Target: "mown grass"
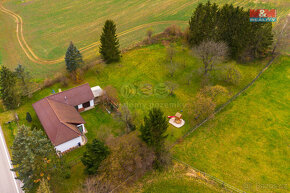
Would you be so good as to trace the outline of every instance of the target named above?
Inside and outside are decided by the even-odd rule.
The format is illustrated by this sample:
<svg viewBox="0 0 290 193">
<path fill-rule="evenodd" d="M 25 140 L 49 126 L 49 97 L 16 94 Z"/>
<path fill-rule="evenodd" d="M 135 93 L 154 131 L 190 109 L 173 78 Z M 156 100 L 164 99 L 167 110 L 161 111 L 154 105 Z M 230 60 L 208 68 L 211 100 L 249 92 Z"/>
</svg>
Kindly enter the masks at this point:
<svg viewBox="0 0 290 193">
<path fill-rule="evenodd" d="M 232 185 L 249 192 L 289 192 L 289 139 L 290 135 L 289 110 L 290 101 L 289 100 L 289 57 L 279 57 L 255 84 L 241 96 L 237 99 L 223 111 L 205 125 L 197 130 L 181 144 L 174 148 L 174 156 L 181 160 L 214 176 L 223 180 Z"/>
<path fill-rule="evenodd" d="M 160 32 L 175 21 L 184 21 L 176 23 L 183 28 L 187 27 L 187 22 L 198 3 L 204 3 L 208 0 L 195 1 L 185 0 L 174 1 L 170 0 L 150 0 L 146 1 L 134 0 L 129 1 L 121 0 L 114 0 L 106 1 L 98 0 L 92 1 L 88 0 L 76 1 L 64 0 L 60 1 L 54 0 L 10 0 L 3 2 L 5 6 L 23 17 L 24 25 L 24 36 L 34 52 L 41 58 L 50 59 L 55 59 L 63 56 L 70 41 L 74 42 L 78 48 L 83 47 L 99 40 L 102 27 L 106 19 L 113 19 L 117 24 L 118 33 L 145 24 L 162 21 L 172 21 L 167 24 L 153 24 L 145 27 L 141 27 L 120 37 L 120 43 L 122 48 L 144 39 L 147 29 L 152 28 L 156 34 Z M 289 3 L 281 0 L 277 1 L 272 0 L 268 1 L 240 0 L 212 0 L 221 6 L 226 3 L 232 3 L 236 6 L 242 6 L 246 8 L 275 8 L 278 12 L 278 17 L 282 17 L 288 14 L 289 10 Z M 44 77 L 59 70 L 64 70 L 64 63 L 49 65 L 34 64 L 23 57 L 19 61 L 15 61 L 15 55 L 11 54 L 2 59 L 4 64 L 14 69 L 18 62 L 24 63 L 31 72 L 39 77 Z M 88 58 L 92 59 L 96 57 L 98 48 L 96 47 L 84 53 L 84 58 Z M 19 47 L 15 37 L 15 29 L 11 28 L 9 31 L 14 37 L 11 45 Z M 1 49 L 8 48 L 10 53 L 13 51 L 13 47 L 9 46 L 10 42 L 4 42 Z M 5 24 L 5 26 L 10 25 L 15 25 L 11 18 L 3 16 L 5 20 L 10 19 L 10 24 Z"/>
<path fill-rule="evenodd" d="M 192 117 L 189 116 L 183 107 L 187 102 L 191 102 L 200 88 L 200 77 L 197 71 L 201 66 L 200 61 L 193 57 L 189 49 L 177 43 L 175 46 L 176 50 L 175 62 L 179 64 L 174 76 L 170 78 L 168 68 L 169 61 L 166 60 L 166 48 L 162 45 L 153 45 L 130 51 L 123 55 L 121 62 L 104 66 L 98 65 L 92 68 L 85 74 L 83 83 L 87 82 L 92 86 L 98 85 L 103 88 L 109 85 L 115 87 L 118 93 L 118 97 L 121 105 L 125 104 L 129 107 L 133 114 L 137 114 L 135 122 L 138 128 L 143 120 L 143 117 L 147 111 L 153 107 L 160 107 L 165 113 L 165 115 L 173 115 L 179 111 L 184 110 L 184 119 L 187 123 L 181 128 L 176 128 L 170 125 L 168 129 L 168 138 L 167 143 L 170 144 L 174 142 L 192 127 L 191 121 Z M 33 124 L 41 128 L 41 126 L 31 105 L 42 98 L 51 94 L 53 90 L 57 91 L 59 87 L 63 90 L 77 86 L 70 83 L 67 87 L 63 87 L 59 84 L 56 84 L 51 87 L 42 90 L 35 93 L 31 99 L 25 100 L 23 104 L 15 111 L 7 111 L 0 114 L 1 122 L 7 140 L 8 146 L 11 146 L 15 135 L 18 129 L 14 127 L 14 135 L 6 122 L 13 119 L 13 114 L 17 112 L 20 119 L 18 124 L 25 124 L 30 126 Z M 98 106 L 94 109 L 81 114 L 86 122 L 86 127 L 88 131 L 86 135 L 89 142 L 101 132 L 110 129 L 113 135 L 121 134 L 124 130 L 123 125 Z M 230 94 L 223 99 L 226 100 L 254 78 L 262 67 L 265 65 L 266 61 L 256 61 L 246 65 L 236 64 L 243 73 L 243 78 L 240 85 L 235 87 L 226 84 L 217 78 L 212 79 L 212 85 L 220 84 L 228 88 Z M 82 168 L 80 161 L 82 154 L 86 147 L 82 147 L 71 152 L 66 155 L 67 160 L 73 165 L 72 170 L 72 178 L 64 181 L 68 184 L 72 183 L 71 185 L 60 187 L 60 192 L 69 192 L 74 189 L 73 183 L 83 178 L 83 174 L 77 180 L 75 167 Z M 162 89 L 166 81 L 172 81 L 178 85 L 174 96 L 168 95 L 167 91 Z M 194 70 L 194 75 L 189 86 L 185 77 Z M 30 111 L 33 121 L 30 125 L 25 119 L 26 113 Z M 144 90 L 144 86 L 151 85 L 151 89 Z M 217 71 L 213 77 L 218 77 L 219 71 Z M 131 88 L 129 93 L 126 88 Z M 157 90 L 165 91 L 160 93 Z M 72 187 L 72 189 L 67 189 L 67 187 Z"/>
<path fill-rule="evenodd" d="M 16 38 L 15 27 L 15 23 L 11 18 L 0 11 L 0 60 L 0 64 L 3 64 L 13 69 L 14 68 L 21 62 L 23 61 L 23 64 L 26 65 L 28 64 L 23 51 L 21 49 Z M 30 65 L 33 66 L 33 64 Z"/>
</svg>

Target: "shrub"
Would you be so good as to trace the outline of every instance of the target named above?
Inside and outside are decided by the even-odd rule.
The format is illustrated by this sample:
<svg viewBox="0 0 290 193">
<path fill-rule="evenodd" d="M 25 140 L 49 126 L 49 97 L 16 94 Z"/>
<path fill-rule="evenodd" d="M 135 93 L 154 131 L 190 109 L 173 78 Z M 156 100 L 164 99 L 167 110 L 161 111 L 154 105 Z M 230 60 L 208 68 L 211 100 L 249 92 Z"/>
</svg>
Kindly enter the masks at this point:
<svg viewBox="0 0 290 193">
<path fill-rule="evenodd" d="M 37 125 L 33 124 L 31 126 L 32 131 L 33 130 L 37 130 L 38 129 Z"/>
<path fill-rule="evenodd" d="M 52 193 L 52 190 L 51 192 L 50 187 L 48 181 L 44 179 L 43 178 L 40 182 L 40 184 L 38 188 L 36 193 Z"/>
<path fill-rule="evenodd" d="M 26 119 L 28 122 L 32 122 L 32 118 L 29 112 L 27 112 L 26 115 Z"/>
<path fill-rule="evenodd" d="M 240 70 L 237 66 L 232 65 L 228 65 L 226 69 L 223 76 L 224 76 L 224 81 L 225 81 L 230 84 L 237 85 L 239 84 L 242 78 L 242 74 Z"/>
<path fill-rule="evenodd" d="M 65 76 L 63 76 L 59 78 L 59 81 L 62 87 L 67 87 L 69 82 L 68 78 Z"/>
<path fill-rule="evenodd" d="M 174 24 L 170 26 L 165 29 L 164 32 L 165 35 L 173 37 L 177 37 L 178 38 L 182 36 L 182 32 L 180 27 Z"/>
<path fill-rule="evenodd" d="M 136 132 L 132 132 L 122 136 L 110 141 L 109 147 L 111 152 L 109 156 L 102 162 L 99 168 L 99 172 L 104 176 L 103 180 L 109 182 L 114 185 L 118 185 L 132 175 L 132 179 L 136 180 L 145 174 L 145 172 L 152 169 L 153 163 L 155 156 L 153 151 L 149 148 L 147 146 L 143 141 L 138 137 Z"/>
<path fill-rule="evenodd" d="M 196 121 L 198 123 L 206 118 L 211 115 L 212 115 L 215 109 L 216 105 L 214 101 L 209 97 L 202 95 L 204 94 L 198 93 L 195 98 L 193 102 L 188 104 L 187 109 L 187 111 Z"/>
<path fill-rule="evenodd" d="M 91 177 L 87 178 L 82 186 L 77 192 L 78 193 L 107 193 L 112 191 L 113 190 L 113 186 L 109 183 L 102 181 L 100 177 L 94 176 L 95 177 Z"/>
<path fill-rule="evenodd" d="M 63 73 L 57 72 L 53 77 L 53 79 L 55 83 L 60 82 L 63 76 Z"/>
<path fill-rule="evenodd" d="M 43 87 L 46 88 L 52 86 L 55 82 L 54 83 L 53 79 L 49 78 L 47 78 L 44 80 Z"/>
<path fill-rule="evenodd" d="M 224 98 L 224 96 L 228 94 L 228 92 L 227 88 L 219 85 L 214 85 L 216 86 L 206 86 L 200 90 L 200 93 L 205 96 L 208 97 L 210 97 L 214 102 L 218 102 L 220 98 Z"/>
</svg>

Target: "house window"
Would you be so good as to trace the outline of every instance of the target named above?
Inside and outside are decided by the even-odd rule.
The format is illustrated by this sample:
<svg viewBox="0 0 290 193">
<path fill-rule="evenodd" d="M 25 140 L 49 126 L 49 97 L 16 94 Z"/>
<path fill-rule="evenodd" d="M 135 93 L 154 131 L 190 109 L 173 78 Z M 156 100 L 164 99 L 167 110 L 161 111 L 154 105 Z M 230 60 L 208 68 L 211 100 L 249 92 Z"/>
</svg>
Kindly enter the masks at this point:
<svg viewBox="0 0 290 193">
<path fill-rule="evenodd" d="M 90 107 L 90 102 L 88 101 L 89 102 L 83 103 L 83 108 L 84 108 Z"/>
<path fill-rule="evenodd" d="M 83 125 L 78 125 L 77 127 L 80 132 L 83 133 Z"/>
</svg>

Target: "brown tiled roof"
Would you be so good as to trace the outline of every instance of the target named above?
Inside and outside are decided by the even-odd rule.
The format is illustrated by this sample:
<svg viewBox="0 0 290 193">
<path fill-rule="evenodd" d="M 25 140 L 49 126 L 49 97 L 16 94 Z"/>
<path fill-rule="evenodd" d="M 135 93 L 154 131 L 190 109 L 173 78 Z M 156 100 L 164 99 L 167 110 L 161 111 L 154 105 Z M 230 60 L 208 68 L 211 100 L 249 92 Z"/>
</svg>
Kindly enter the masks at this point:
<svg viewBox="0 0 290 193">
<path fill-rule="evenodd" d="M 60 121 L 63 122 L 75 124 L 84 123 L 84 121 L 80 114 L 77 111 L 74 107 L 69 105 L 65 104 L 49 99 L 48 98 L 48 103 L 49 101 L 51 107 L 54 111 L 54 112 Z"/>
<path fill-rule="evenodd" d="M 76 125 L 86 123 L 81 116 L 74 107 L 75 106 L 89 101 L 93 95 L 88 83 L 63 92 L 52 95 L 40 100 L 33 104 L 33 107 L 44 129 L 52 143 L 56 146 L 75 138 L 81 136 L 81 132 L 77 129 Z M 67 96 L 67 100 L 64 100 L 63 96 Z M 74 99 L 79 98 L 80 99 Z"/>
<path fill-rule="evenodd" d="M 94 99 L 94 96 L 88 83 L 87 83 L 85 84 L 84 84 L 62 92 L 49 96 L 47 97 L 50 99 L 52 99 L 56 101 L 74 106 L 87 102 Z"/>
</svg>

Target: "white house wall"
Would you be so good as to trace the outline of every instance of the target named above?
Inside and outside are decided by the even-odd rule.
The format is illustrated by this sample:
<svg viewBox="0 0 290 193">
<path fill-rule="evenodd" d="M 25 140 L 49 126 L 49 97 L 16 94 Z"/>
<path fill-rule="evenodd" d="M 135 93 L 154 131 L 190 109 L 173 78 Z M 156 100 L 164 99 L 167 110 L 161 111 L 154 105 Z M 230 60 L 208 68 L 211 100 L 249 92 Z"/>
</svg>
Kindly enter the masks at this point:
<svg viewBox="0 0 290 193">
<path fill-rule="evenodd" d="M 84 111 L 92 109 L 93 107 L 94 109 L 94 100 L 90 100 L 90 102 L 89 100 L 90 106 L 84 109 L 86 110 Z M 79 104 L 78 107 L 78 109 L 82 109 L 83 108 L 83 104 Z"/>
<path fill-rule="evenodd" d="M 68 150 L 74 147 L 78 146 L 78 143 L 82 144 L 82 140 L 81 136 L 78 137 L 73 139 L 57 146 L 55 146 L 55 149 L 58 151 L 63 152 Z"/>
<path fill-rule="evenodd" d="M 94 106 L 94 100 L 90 100 L 90 107 Z"/>
</svg>

